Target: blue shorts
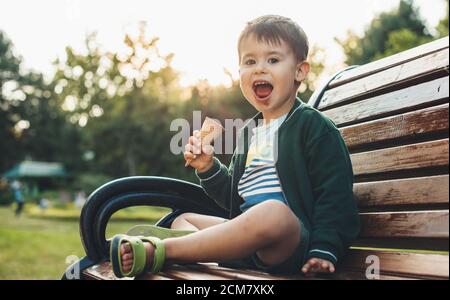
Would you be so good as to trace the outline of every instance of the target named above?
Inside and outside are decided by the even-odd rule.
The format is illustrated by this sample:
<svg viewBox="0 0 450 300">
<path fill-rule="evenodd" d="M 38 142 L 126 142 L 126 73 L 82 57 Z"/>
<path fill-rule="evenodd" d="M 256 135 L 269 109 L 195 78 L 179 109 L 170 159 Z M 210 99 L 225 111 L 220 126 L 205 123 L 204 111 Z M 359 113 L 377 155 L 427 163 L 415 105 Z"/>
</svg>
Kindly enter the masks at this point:
<svg viewBox="0 0 450 300">
<path fill-rule="evenodd" d="M 286 204 L 287 206 L 287 201 L 285 200 L 284 195 L 280 192 L 276 192 L 272 193 L 269 193 L 259 194 L 251 196 L 245 198 L 244 202 L 240 207 L 241 211 L 244 212 L 253 206 L 268 200 L 277 200 Z"/>
</svg>

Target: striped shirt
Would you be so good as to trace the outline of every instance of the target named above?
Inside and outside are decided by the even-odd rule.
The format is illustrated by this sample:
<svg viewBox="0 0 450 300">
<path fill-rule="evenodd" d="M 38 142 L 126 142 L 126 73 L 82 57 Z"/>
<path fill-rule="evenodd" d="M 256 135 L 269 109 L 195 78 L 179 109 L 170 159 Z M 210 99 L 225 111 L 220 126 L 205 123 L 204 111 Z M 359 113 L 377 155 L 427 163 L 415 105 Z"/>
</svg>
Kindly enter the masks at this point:
<svg viewBox="0 0 450 300">
<path fill-rule="evenodd" d="M 245 202 L 239 207 L 243 212 L 254 205 L 267 200 L 272 199 L 278 200 L 286 203 L 277 173 L 275 165 L 277 154 L 277 132 L 280 125 L 286 119 L 287 113 L 277 119 L 273 120 L 268 124 L 261 125 L 253 129 L 253 134 L 247 156 L 245 170 L 238 184 L 238 192 Z"/>
</svg>

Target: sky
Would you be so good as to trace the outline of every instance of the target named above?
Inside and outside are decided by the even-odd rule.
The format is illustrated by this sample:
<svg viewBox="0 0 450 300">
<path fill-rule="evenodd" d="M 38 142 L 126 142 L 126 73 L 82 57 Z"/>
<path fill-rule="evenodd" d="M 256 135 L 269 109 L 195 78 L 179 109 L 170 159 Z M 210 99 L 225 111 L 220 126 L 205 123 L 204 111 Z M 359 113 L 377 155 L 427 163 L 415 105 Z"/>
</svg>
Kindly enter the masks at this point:
<svg viewBox="0 0 450 300">
<path fill-rule="evenodd" d="M 237 38 L 247 21 L 264 14 L 279 14 L 290 18 L 297 22 L 307 33 L 311 46 L 319 46 L 325 50 L 326 68 L 324 73 L 331 74 L 341 68 L 344 57 L 340 46 L 334 41 L 335 37 L 344 38 L 348 29 L 361 34 L 376 14 L 397 7 L 400 0 L 229 0 L 225 1 L 209 0 L 124 0 L 38 0 L 9 0 L 7 3 L 3 2 L 0 11 L 0 30 L 4 31 L 14 44 L 16 53 L 22 56 L 25 68 L 36 70 L 50 77 L 54 70 L 51 62 L 58 57 L 63 58 L 65 46 L 70 46 L 79 51 L 83 50 L 85 37 L 89 33 L 97 31 L 97 39 L 105 50 L 116 51 L 121 47 L 125 33 L 135 31 L 139 21 L 147 21 L 148 35 L 160 37 L 158 47 L 162 54 L 174 53 L 173 67 L 181 72 L 181 85 L 186 86 L 193 84 L 202 79 L 206 79 L 212 84 L 229 84 L 229 79 L 224 72 L 224 68 L 229 69 L 234 79 L 238 78 L 238 61 L 236 47 Z M 445 0 L 414 0 L 427 26 L 434 27 L 445 14 Z"/>
</svg>

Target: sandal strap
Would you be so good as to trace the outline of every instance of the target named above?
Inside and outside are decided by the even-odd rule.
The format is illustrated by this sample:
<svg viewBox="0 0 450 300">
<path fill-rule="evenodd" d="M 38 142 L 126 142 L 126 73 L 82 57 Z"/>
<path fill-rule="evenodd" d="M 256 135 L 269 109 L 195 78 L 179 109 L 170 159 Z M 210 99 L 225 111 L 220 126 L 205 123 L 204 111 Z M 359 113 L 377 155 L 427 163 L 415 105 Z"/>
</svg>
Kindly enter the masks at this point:
<svg viewBox="0 0 450 300">
<path fill-rule="evenodd" d="M 139 238 L 135 237 L 127 236 L 127 238 L 126 238 L 130 244 L 133 254 L 133 262 L 131 270 L 127 273 L 123 274 L 128 277 L 132 277 L 138 274 L 142 273 L 146 266 L 146 252 L 145 247 L 143 243 Z"/>
<path fill-rule="evenodd" d="M 153 258 L 153 262 L 149 271 L 154 274 L 155 274 L 161 271 L 164 265 L 165 261 L 165 246 L 162 240 L 156 237 L 148 236 L 150 237 L 141 237 L 143 236 L 139 237 L 142 241 L 151 243 L 155 248 Z"/>
<path fill-rule="evenodd" d="M 154 274 L 160 272 L 164 265 L 165 259 L 165 247 L 163 241 L 156 237 L 130 236 L 122 234 L 117 234 L 112 238 L 110 249 L 110 259 L 114 274 L 118 277 L 133 277 L 144 272 L 148 269 L 147 254 L 145 249 L 144 242 L 150 242 L 154 247 L 153 262 L 149 271 Z M 122 267 L 121 244 L 124 243 L 129 243 L 133 254 L 133 262 L 131 270 L 128 272 L 124 272 Z"/>
<path fill-rule="evenodd" d="M 146 253 L 144 245 L 142 241 L 138 238 L 121 234 L 116 234 L 113 238 L 111 242 L 110 251 L 110 259 L 112 266 L 114 274 L 119 278 L 124 277 L 132 277 L 141 273 L 145 269 L 146 265 Z M 122 243 L 129 243 L 133 253 L 133 262 L 131 270 L 128 272 L 124 272 L 122 266 L 121 250 L 120 250 Z"/>
</svg>

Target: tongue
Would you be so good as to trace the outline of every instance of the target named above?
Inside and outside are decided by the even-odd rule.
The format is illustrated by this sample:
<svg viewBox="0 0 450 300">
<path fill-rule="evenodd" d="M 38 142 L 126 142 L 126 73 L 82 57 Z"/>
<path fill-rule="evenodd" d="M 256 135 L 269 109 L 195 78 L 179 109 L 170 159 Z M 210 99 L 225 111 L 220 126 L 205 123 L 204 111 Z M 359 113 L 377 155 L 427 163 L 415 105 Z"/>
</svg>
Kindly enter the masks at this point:
<svg viewBox="0 0 450 300">
<path fill-rule="evenodd" d="M 272 85 L 264 84 L 262 85 L 258 85 L 256 88 L 256 95 L 260 98 L 264 98 L 270 95 L 273 89 Z"/>
</svg>

